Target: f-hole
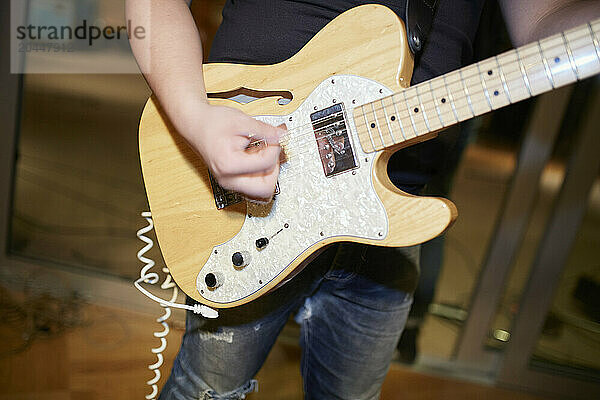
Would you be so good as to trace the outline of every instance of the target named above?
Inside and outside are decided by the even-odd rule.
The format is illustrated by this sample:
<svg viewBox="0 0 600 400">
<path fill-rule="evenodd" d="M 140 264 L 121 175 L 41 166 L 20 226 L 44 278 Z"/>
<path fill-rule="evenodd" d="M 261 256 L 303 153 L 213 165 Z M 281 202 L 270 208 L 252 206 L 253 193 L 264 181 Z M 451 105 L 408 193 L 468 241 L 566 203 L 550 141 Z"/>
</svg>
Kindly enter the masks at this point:
<svg viewBox="0 0 600 400">
<path fill-rule="evenodd" d="M 251 89 L 242 87 L 232 90 L 223 92 L 209 93 L 207 94 L 208 98 L 227 99 L 242 104 L 247 104 L 254 101 L 265 98 L 274 97 L 279 105 L 283 106 L 292 101 L 293 97 L 292 93 L 288 91 L 266 91 Z"/>
</svg>

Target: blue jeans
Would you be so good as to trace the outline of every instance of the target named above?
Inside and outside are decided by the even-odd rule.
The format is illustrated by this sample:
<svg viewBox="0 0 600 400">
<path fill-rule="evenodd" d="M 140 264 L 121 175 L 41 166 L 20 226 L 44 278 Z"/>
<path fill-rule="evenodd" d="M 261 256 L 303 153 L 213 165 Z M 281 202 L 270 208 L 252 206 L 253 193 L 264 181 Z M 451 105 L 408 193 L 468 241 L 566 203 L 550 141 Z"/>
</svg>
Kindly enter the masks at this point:
<svg viewBox="0 0 600 400">
<path fill-rule="evenodd" d="M 245 394 L 255 390 L 257 382 L 252 379 L 260 369 L 280 332 L 293 313 L 301 328 L 300 342 L 302 349 L 301 368 L 306 399 L 377 399 L 399 337 L 407 319 L 418 274 L 419 248 L 378 248 L 361 245 L 342 244 L 330 247 L 290 282 L 274 292 L 246 305 L 221 311 L 218 320 L 207 320 L 188 312 L 185 335 L 170 376 L 162 391 L 160 399 L 244 399 Z"/>
</svg>

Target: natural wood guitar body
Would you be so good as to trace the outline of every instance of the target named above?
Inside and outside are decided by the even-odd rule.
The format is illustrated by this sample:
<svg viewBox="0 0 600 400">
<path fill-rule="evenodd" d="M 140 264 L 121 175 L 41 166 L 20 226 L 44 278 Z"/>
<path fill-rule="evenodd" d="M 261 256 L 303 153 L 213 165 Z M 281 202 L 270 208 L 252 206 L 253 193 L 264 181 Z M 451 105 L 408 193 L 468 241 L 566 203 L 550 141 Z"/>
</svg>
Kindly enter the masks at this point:
<svg viewBox="0 0 600 400">
<path fill-rule="evenodd" d="M 388 179 L 386 169 L 388 159 L 397 148 L 379 152 L 371 165 L 361 167 L 370 169 L 373 187 L 385 211 L 388 223 L 386 236 L 378 239 L 339 235 L 324 238 L 316 242 L 300 254 L 275 277 L 265 282 L 263 287 L 240 299 L 229 301 L 211 301 L 201 294 L 197 287 L 198 275 L 218 244 L 227 242 L 237 235 L 246 220 L 247 204 L 242 202 L 217 211 L 206 167 L 203 162 L 174 129 L 162 111 L 156 99 L 151 97 L 142 114 L 139 138 L 141 163 L 149 202 L 161 251 L 174 279 L 183 291 L 199 302 L 217 308 L 233 307 L 251 301 L 273 289 L 300 265 L 311 254 L 327 244 L 338 241 L 353 241 L 382 246 L 407 246 L 421 243 L 442 233 L 457 216 L 456 207 L 446 199 L 417 197 L 401 192 Z M 407 45 L 404 23 L 386 7 L 366 4 L 341 14 L 318 33 L 304 48 L 291 58 L 278 64 L 266 66 L 223 64 L 205 64 L 204 71 L 207 92 L 216 93 L 245 88 L 258 90 L 292 92 L 293 100 L 285 105 L 279 105 L 273 96 L 243 104 L 224 99 L 211 99 L 212 103 L 234 107 L 254 116 L 263 115 L 282 116 L 291 114 L 308 98 L 317 85 L 333 76 L 352 75 L 375 81 L 394 92 L 402 91 L 410 83 L 413 61 Z"/>
</svg>

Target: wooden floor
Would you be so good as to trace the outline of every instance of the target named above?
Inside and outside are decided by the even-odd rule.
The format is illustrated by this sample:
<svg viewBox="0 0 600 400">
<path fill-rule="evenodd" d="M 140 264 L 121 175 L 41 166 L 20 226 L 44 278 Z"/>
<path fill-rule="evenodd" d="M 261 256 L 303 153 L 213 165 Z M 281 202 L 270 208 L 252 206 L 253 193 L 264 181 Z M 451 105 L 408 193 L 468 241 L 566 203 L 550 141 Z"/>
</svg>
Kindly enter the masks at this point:
<svg viewBox="0 0 600 400">
<path fill-rule="evenodd" d="M 145 383 L 152 375 L 145 367 L 156 360 L 149 350 L 159 343 L 151 334 L 160 328 L 151 316 L 96 306 L 86 306 L 84 312 L 84 325 L 53 337 L 36 339 L 26 351 L 0 358 L 0 400 L 99 400 L 142 399 L 150 392 Z M 541 398 L 517 392 L 420 374 L 400 365 L 393 365 L 384 384 L 382 400 L 431 399 L 503 399 L 532 400 Z M 298 366 L 300 355 L 298 346 L 278 342 L 257 378 L 260 384 L 260 392 L 247 397 L 251 400 L 267 399 L 284 400 L 298 400 L 302 398 L 301 379 Z M 174 319 L 175 326 L 168 337 L 169 344 L 165 353 L 165 364 L 161 370 L 168 373 L 182 334 L 182 320 Z M 5 354 L 10 340 L 0 341 L 0 353 Z M 21 335 L 16 328 L 10 332 L 3 332 L 3 337 L 8 334 Z"/>
</svg>

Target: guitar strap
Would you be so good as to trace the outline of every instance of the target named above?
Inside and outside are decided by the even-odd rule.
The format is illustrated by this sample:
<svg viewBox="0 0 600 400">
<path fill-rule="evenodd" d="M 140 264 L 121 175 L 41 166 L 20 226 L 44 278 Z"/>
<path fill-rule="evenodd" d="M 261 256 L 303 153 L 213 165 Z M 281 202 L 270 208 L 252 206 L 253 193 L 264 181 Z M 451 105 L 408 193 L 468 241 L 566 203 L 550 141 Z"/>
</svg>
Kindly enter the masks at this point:
<svg viewBox="0 0 600 400">
<path fill-rule="evenodd" d="M 422 49 L 431 28 L 435 12 L 438 6 L 439 0 L 406 0 L 406 7 L 405 22 L 407 30 L 408 42 L 410 48 L 414 55 L 417 55 Z"/>
</svg>

